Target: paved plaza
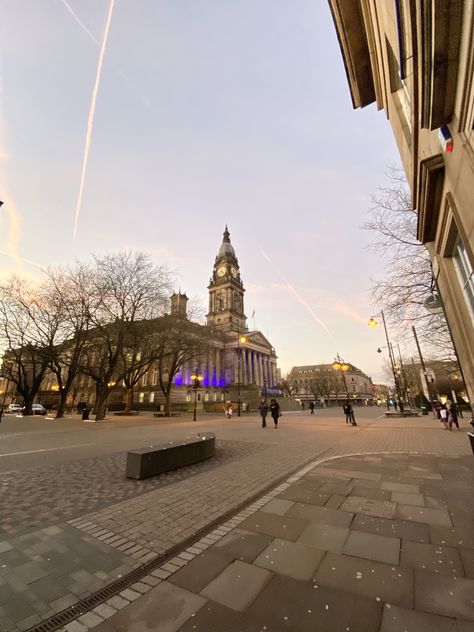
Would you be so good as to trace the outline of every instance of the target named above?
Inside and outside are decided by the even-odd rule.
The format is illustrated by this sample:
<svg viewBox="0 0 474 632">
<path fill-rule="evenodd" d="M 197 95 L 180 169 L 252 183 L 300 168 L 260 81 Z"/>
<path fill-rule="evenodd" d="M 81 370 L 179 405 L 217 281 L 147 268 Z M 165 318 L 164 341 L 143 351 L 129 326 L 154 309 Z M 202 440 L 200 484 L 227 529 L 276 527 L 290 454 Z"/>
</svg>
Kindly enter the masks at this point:
<svg viewBox="0 0 474 632">
<path fill-rule="evenodd" d="M 425 629 L 458 632 L 474 632 L 474 461 L 467 438 L 468 420 L 461 420 L 461 431 L 445 432 L 432 417 L 385 420 L 378 409 L 358 411 L 358 427 L 346 426 L 339 411 L 318 411 L 315 416 L 285 413 L 278 429 L 261 429 L 256 415 L 230 421 L 208 417 L 193 424 L 184 420 L 170 423 L 139 418 L 134 424 L 110 421 L 96 426 L 71 421 L 41 422 L 32 430 L 26 425 L 0 427 L 1 506 L 0 531 L 0 630 L 18 632 L 22 630 L 113 631 L 196 631 L 360 630 L 390 632 Z M 217 435 L 217 457 L 203 463 L 143 481 L 124 479 L 124 448 L 182 437 L 205 429 Z M 52 446 L 48 462 L 27 443 L 34 438 L 34 445 Z"/>
</svg>

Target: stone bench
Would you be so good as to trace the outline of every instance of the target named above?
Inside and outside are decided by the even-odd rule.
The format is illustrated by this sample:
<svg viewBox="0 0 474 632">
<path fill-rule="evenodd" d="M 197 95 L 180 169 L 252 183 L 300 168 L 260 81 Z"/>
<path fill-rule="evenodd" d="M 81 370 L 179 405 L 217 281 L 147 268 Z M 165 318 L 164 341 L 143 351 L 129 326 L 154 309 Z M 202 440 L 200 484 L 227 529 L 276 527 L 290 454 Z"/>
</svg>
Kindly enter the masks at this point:
<svg viewBox="0 0 474 632">
<path fill-rule="evenodd" d="M 142 479 L 153 476 L 207 459 L 215 454 L 215 435 L 211 433 L 199 434 L 194 438 L 187 438 L 183 440 L 129 451 L 127 455 L 126 478 Z"/>
<path fill-rule="evenodd" d="M 407 417 L 418 417 L 420 412 L 411 410 L 406 410 L 403 412 L 396 411 L 392 412 L 393 411 L 387 411 L 384 413 L 385 417 L 391 418 L 392 417 L 400 418 Z"/>
</svg>

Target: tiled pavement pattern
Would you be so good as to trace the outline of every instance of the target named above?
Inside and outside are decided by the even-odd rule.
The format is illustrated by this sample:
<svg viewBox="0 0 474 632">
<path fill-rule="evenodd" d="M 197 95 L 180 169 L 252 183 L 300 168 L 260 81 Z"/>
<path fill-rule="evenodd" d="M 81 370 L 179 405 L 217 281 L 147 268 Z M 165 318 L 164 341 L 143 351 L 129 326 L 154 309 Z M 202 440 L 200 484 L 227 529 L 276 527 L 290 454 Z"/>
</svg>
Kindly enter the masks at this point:
<svg viewBox="0 0 474 632">
<path fill-rule="evenodd" d="M 265 444 L 234 441 L 218 441 L 214 458 L 166 473 L 160 476 L 142 480 L 127 479 L 125 475 L 126 453 L 123 452 L 105 456 L 78 460 L 58 466 L 40 469 L 24 470 L 20 473 L 13 471 L 1 475 L 0 506 L 6 509 L 0 512 L 0 537 L 5 534 L 17 534 L 23 531 L 79 516 L 169 485 L 173 485 L 193 476 L 266 449 Z"/>
<path fill-rule="evenodd" d="M 68 525 L 61 521 L 62 502 L 77 516 L 83 513 L 78 505 L 81 490 L 63 480 L 63 491 L 43 511 L 41 527 L 0 540 L 0 630 L 4 632 L 24 630 L 110 582 L 139 565 L 144 560 L 183 541 L 185 537 L 254 495 L 282 476 L 321 454 L 385 451 L 400 451 L 409 444 L 409 451 L 419 452 L 428 451 L 440 454 L 470 454 L 465 433 L 441 433 L 437 424 L 413 421 L 396 426 L 382 421 L 367 427 L 327 429 L 309 441 L 306 435 L 299 436 L 297 428 L 283 425 L 263 449 L 246 442 L 238 459 L 225 460 L 221 467 L 204 470 L 198 475 L 174 481 L 173 485 L 161 488 L 157 478 L 157 488 L 124 502 L 116 502 L 112 485 L 110 498 L 104 493 L 97 504 L 109 505 L 104 509 L 85 514 Z M 135 600 L 166 576 L 213 542 L 212 538 L 199 547 L 182 553 L 177 560 L 135 585 L 67 626 L 69 632 L 81 632 L 96 625 Z M 34 494 L 34 485 L 21 487 L 22 472 L 17 474 L 19 479 L 15 501 L 27 505 L 28 494 Z M 338 501 L 344 501 L 345 495 L 339 490 L 327 499 L 328 507 L 348 515 L 354 512 L 339 508 Z M 294 501 L 282 497 L 277 500 L 275 515 L 285 515 Z M 399 505 L 410 507 L 420 494 L 415 491 L 397 490 L 393 493 L 412 494 Z M 85 492 L 95 498 L 104 482 L 99 476 Z M 47 503 L 51 479 L 56 485 L 60 476 L 50 471 L 50 480 L 42 486 Z M 159 590 L 173 594 L 182 590 L 167 583 Z M 192 611 L 204 602 L 204 596 L 195 594 Z M 291 521 L 312 522 L 310 516 L 292 517 Z M 43 510 L 37 497 L 34 506 L 39 515 Z M 364 477 L 362 489 L 375 487 Z M 176 622 L 169 627 L 155 627 L 161 630 L 177 630 Z M 344 533 L 334 531 L 334 537 L 341 539 Z M 217 530 L 213 538 L 218 539 L 222 534 Z M 360 542 L 354 541 L 352 547 L 361 546 Z M 225 621 L 231 615 L 224 610 Z M 364 494 L 357 490 L 357 496 L 364 498 Z M 258 537 L 271 538 L 272 533 Z M 464 558 L 469 559 L 469 546 Z M 84 460 L 80 470 L 84 474 Z M 407 519 L 414 529 L 414 521 Z M 154 600 L 150 608 L 157 608 Z M 398 502 L 395 497 L 388 502 Z"/>
<path fill-rule="evenodd" d="M 68 632 L 126 632 L 156 630 L 162 632 L 307 632 L 316 630 L 358 632 L 474 632 L 474 465 L 472 456 L 419 456 L 395 454 L 370 454 L 330 460 L 315 468 L 313 463 L 134 586 L 121 596 L 65 627 Z"/>
</svg>

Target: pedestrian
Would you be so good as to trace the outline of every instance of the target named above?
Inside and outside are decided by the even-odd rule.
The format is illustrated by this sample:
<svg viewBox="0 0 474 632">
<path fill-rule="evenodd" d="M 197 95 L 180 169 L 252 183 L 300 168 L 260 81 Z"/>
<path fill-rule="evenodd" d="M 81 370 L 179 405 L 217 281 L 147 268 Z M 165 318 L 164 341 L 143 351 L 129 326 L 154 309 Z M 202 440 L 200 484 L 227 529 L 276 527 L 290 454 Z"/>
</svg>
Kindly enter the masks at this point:
<svg viewBox="0 0 474 632">
<path fill-rule="evenodd" d="M 274 428 L 277 429 L 278 425 L 278 420 L 281 415 L 279 403 L 274 399 L 271 399 L 270 404 L 270 412 L 274 422 Z"/>
<path fill-rule="evenodd" d="M 404 409 L 404 404 L 402 400 L 399 400 L 398 403 L 399 409 L 401 414 L 402 413 L 403 415 Z"/>
<path fill-rule="evenodd" d="M 393 405 L 396 412 L 397 411 L 398 403 L 397 399 L 394 399 L 393 401 Z"/>
<path fill-rule="evenodd" d="M 309 404 L 310 412 L 311 415 L 314 415 L 314 411 L 315 405 L 313 401 L 312 400 Z"/>
<path fill-rule="evenodd" d="M 440 420 L 441 418 L 440 409 L 441 411 L 441 403 L 437 400 L 433 400 L 433 406 L 437 419 Z"/>
<path fill-rule="evenodd" d="M 442 404 L 441 403 L 439 412 L 440 414 L 440 420 L 446 430 L 453 430 L 448 425 L 447 421 L 448 413 L 446 406 Z"/>
<path fill-rule="evenodd" d="M 245 413 L 247 412 L 247 403 L 245 400 L 242 404 L 242 412 Z"/>
<path fill-rule="evenodd" d="M 302 410 L 304 411 L 305 409 L 305 403 L 303 400 L 301 403 Z"/>
<path fill-rule="evenodd" d="M 266 418 L 268 411 L 268 406 L 265 400 L 266 399 L 262 399 L 260 404 L 259 407 L 259 411 L 261 416 L 262 422 L 262 428 L 266 428 Z"/>
<path fill-rule="evenodd" d="M 343 410 L 345 414 L 346 418 L 346 423 L 349 423 L 355 426 L 357 425 L 355 419 L 353 408 L 349 400 L 348 400 L 344 403 L 343 408 Z"/>
<path fill-rule="evenodd" d="M 452 428 L 453 422 L 459 431 L 461 429 L 460 428 L 458 420 L 458 408 L 456 403 L 455 402 L 451 402 L 448 408 L 448 423 L 451 430 Z"/>
<path fill-rule="evenodd" d="M 232 410 L 232 405 L 233 404 L 229 403 L 226 410 L 226 415 L 228 419 L 230 419 L 232 418 L 233 408 Z"/>
</svg>

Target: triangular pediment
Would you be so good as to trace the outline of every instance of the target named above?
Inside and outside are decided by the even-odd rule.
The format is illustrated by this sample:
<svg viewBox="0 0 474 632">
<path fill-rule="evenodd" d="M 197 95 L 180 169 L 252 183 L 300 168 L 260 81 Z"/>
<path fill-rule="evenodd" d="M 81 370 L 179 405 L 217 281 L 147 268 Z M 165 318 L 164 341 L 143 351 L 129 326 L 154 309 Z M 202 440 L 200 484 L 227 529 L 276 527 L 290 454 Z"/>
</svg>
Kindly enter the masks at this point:
<svg viewBox="0 0 474 632">
<path fill-rule="evenodd" d="M 259 331 L 252 331 L 254 332 L 249 332 L 246 336 L 248 343 L 254 343 L 263 346 L 272 348 L 273 346 L 272 345 L 264 335 Z"/>
</svg>

